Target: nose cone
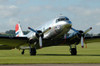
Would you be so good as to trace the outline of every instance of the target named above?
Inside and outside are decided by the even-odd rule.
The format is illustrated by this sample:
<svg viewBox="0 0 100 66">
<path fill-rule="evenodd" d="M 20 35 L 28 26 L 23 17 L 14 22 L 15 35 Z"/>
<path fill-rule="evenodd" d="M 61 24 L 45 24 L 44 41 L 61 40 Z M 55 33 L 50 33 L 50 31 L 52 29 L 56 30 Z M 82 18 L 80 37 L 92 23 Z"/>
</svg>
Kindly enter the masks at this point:
<svg viewBox="0 0 100 66">
<path fill-rule="evenodd" d="M 56 23 L 56 29 L 55 29 L 57 33 L 61 33 L 64 34 L 69 31 L 72 25 L 71 21 L 60 21 Z"/>
<path fill-rule="evenodd" d="M 70 29 L 72 25 L 72 22 L 70 21 L 60 21 L 56 24 L 58 26 L 56 27 L 60 30 L 65 29 L 67 29 L 65 28 Z"/>
<path fill-rule="evenodd" d="M 72 22 L 70 21 L 62 21 L 61 20 L 60 25 L 70 27 L 72 26 Z"/>
<path fill-rule="evenodd" d="M 72 22 L 68 20 L 64 21 L 60 21 L 56 23 L 56 26 L 61 26 L 59 27 L 63 29 L 64 28 L 71 28 L 72 24 Z"/>
<path fill-rule="evenodd" d="M 63 26 L 65 26 L 65 28 L 71 28 L 72 24 L 72 22 L 70 21 L 64 21 L 67 23 Z"/>
</svg>

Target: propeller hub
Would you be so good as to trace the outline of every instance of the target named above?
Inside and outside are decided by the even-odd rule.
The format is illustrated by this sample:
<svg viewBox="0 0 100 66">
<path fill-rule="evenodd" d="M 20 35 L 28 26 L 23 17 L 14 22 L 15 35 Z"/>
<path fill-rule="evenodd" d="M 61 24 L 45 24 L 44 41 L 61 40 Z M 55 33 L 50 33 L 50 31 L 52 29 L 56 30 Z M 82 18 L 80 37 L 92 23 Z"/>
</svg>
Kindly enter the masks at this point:
<svg viewBox="0 0 100 66">
<path fill-rule="evenodd" d="M 42 31 L 38 30 L 37 33 L 38 31 L 38 35 L 36 32 L 36 37 L 39 38 L 41 36 L 43 39 L 43 35 Z"/>
</svg>

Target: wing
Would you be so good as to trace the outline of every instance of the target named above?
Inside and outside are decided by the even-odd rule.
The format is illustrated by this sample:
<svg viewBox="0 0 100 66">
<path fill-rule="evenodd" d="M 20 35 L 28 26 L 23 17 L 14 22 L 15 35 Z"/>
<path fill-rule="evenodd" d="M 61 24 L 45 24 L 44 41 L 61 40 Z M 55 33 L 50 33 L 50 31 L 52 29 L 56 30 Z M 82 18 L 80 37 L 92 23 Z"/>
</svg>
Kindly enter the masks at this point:
<svg viewBox="0 0 100 66">
<path fill-rule="evenodd" d="M 91 37 L 86 37 L 85 40 L 86 43 L 96 42 L 100 42 L 100 36 L 93 36 Z"/>
<path fill-rule="evenodd" d="M 0 36 L 0 44 L 1 46 L 0 47 L 3 47 L 7 46 L 12 48 L 13 47 L 19 48 L 19 46 L 24 45 L 26 44 L 27 46 L 28 42 L 28 38 L 26 37 L 11 37 L 5 36 L 7 37 L 3 36 Z"/>
<path fill-rule="evenodd" d="M 65 38 L 67 39 L 63 38 L 59 38 L 54 40 L 48 39 L 44 39 L 43 42 L 43 47 L 51 46 L 62 45 L 68 45 L 75 44 L 79 44 L 81 40 L 81 38 L 73 37 L 75 38 Z M 92 37 L 85 37 L 85 42 L 87 43 L 96 42 L 100 42 L 100 36 L 94 36 Z"/>
</svg>

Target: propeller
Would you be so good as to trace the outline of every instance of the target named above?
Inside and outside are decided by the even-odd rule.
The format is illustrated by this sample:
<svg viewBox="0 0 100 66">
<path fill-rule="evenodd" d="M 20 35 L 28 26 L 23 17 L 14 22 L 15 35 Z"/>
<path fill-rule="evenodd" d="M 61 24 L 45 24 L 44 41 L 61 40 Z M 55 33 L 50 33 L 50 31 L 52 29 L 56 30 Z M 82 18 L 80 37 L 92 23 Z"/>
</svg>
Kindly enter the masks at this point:
<svg viewBox="0 0 100 66">
<path fill-rule="evenodd" d="M 88 28 L 88 29 L 84 31 L 84 35 L 91 30 L 92 30 L 92 27 Z M 83 37 L 83 41 L 85 44 L 85 48 L 87 48 L 87 43 L 86 43 L 84 38 Z"/>
<path fill-rule="evenodd" d="M 84 31 L 84 33 L 85 34 L 91 30 L 93 28 L 91 27 Z"/>
<path fill-rule="evenodd" d="M 39 45 L 41 49 L 42 47 L 42 33 L 37 32 L 37 31 L 30 27 L 28 27 L 28 29 L 34 32 L 39 35 Z"/>
<path fill-rule="evenodd" d="M 38 34 L 38 32 L 37 31 L 30 27 L 28 27 L 28 29 Z"/>
<path fill-rule="evenodd" d="M 40 35 L 39 39 L 39 43 L 41 49 L 42 47 L 42 37 Z"/>
<path fill-rule="evenodd" d="M 82 35 L 81 38 L 81 47 L 84 48 L 84 39 Z"/>
<path fill-rule="evenodd" d="M 92 27 L 89 28 L 83 32 L 81 33 L 77 30 L 73 28 L 71 28 L 73 31 L 81 35 L 81 47 L 84 48 L 84 43 L 86 44 L 86 48 L 87 48 L 87 44 L 84 42 L 84 36 L 84 35 L 92 29 Z"/>
</svg>

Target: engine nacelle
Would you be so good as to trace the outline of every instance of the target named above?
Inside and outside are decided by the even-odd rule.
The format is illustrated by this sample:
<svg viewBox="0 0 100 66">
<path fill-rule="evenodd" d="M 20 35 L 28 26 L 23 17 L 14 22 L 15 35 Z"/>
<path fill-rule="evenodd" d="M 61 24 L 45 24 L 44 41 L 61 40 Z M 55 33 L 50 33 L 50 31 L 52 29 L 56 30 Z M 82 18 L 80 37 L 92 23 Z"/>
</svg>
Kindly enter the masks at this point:
<svg viewBox="0 0 100 66">
<path fill-rule="evenodd" d="M 79 32 L 80 33 L 74 32 L 67 37 L 68 41 L 65 42 L 68 42 L 70 44 L 79 44 L 80 40 L 81 40 L 81 36 L 84 36 L 84 32 L 82 30 L 78 30 Z"/>
<path fill-rule="evenodd" d="M 36 32 L 36 36 L 38 39 L 41 35 L 42 39 L 44 35 L 43 35 L 42 31 L 38 30 L 37 29 L 38 35 Z"/>
<path fill-rule="evenodd" d="M 77 34 L 80 39 L 82 35 L 83 36 L 84 36 L 84 32 L 81 30 L 80 29 L 78 34 Z"/>
<path fill-rule="evenodd" d="M 68 38 L 81 38 L 81 36 L 84 36 L 84 32 L 81 30 L 79 30 L 79 33 L 75 32 L 74 32 L 67 37 Z"/>
</svg>

